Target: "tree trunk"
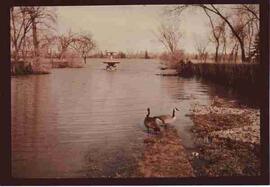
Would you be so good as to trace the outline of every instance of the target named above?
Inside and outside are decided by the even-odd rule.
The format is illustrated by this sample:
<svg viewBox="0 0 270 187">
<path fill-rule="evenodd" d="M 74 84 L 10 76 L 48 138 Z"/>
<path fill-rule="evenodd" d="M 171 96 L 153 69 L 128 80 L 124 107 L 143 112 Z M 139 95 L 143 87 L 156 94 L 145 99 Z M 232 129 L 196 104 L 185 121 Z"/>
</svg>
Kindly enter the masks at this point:
<svg viewBox="0 0 270 187">
<path fill-rule="evenodd" d="M 226 60 L 227 55 L 226 48 L 226 42 L 224 39 L 223 48 L 223 53 L 222 51 L 223 57 L 223 62 L 227 61 Z"/>
<path fill-rule="evenodd" d="M 218 42 L 216 46 L 215 57 L 215 62 L 218 62 L 219 60 L 218 54 L 219 48 L 219 44 Z"/>
<path fill-rule="evenodd" d="M 238 41 L 240 45 L 241 51 L 241 56 L 242 62 L 246 62 L 245 50 L 243 41 L 242 39 L 236 31 L 235 29 L 227 18 L 221 14 L 217 8 L 212 4 L 211 5 L 212 9 L 204 5 L 200 5 L 201 7 L 210 11 L 216 14 L 217 15 L 226 22 L 229 27 L 234 35 Z"/>
<path fill-rule="evenodd" d="M 243 41 L 241 39 L 241 43 L 239 40 L 241 51 L 241 56 L 242 62 L 246 62 L 247 60 L 247 59 L 245 55 L 245 50 Z M 238 46 L 237 49 L 238 51 Z"/>
<path fill-rule="evenodd" d="M 14 48 L 14 50 L 11 50 L 11 53 L 13 57 L 14 63 L 17 63 L 18 61 L 18 54 L 19 56 L 18 51 L 19 51 L 18 48 L 16 34 L 17 36 L 15 24 L 14 14 L 14 10 L 12 6 L 11 11 L 11 18 L 13 35 L 13 40 L 11 36 L 11 39 L 12 43 Z"/>
<path fill-rule="evenodd" d="M 35 18 L 32 18 L 32 28 L 33 40 L 34 52 L 34 56 L 37 57 L 39 56 L 39 44 L 37 36 L 37 29 L 36 22 Z"/>
<path fill-rule="evenodd" d="M 238 50 L 238 45 L 237 44 L 235 51 L 234 60 L 235 64 L 237 62 Z"/>
</svg>

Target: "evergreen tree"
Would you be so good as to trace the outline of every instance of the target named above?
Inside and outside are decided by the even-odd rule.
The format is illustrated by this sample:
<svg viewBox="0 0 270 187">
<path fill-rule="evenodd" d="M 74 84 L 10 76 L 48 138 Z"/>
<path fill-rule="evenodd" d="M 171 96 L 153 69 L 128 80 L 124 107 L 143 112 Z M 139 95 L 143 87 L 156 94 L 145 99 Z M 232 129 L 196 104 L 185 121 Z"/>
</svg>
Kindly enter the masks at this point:
<svg viewBox="0 0 270 187">
<path fill-rule="evenodd" d="M 250 60 L 253 61 L 258 62 L 259 64 L 260 60 L 260 44 L 259 35 L 257 34 L 253 44 L 252 47 L 250 55 Z"/>
</svg>

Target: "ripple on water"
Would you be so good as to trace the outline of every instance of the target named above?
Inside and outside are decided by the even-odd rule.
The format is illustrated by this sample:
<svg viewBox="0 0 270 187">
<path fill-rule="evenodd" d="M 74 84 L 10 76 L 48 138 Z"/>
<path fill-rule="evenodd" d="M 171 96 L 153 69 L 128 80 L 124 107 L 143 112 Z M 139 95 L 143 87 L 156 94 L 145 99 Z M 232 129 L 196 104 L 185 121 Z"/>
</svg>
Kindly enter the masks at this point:
<svg viewBox="0 0 270 187">
<path fill-rule="evenodd" d="M 174 125 L 180 134 L 183 144 L 187 147 L 192 147 L 192 137 L 189 130 L 193 123 L 189 118 L 185 116 L 191 103 L 198 102 L 204 103 L 209 101 L 209 97 L 219 88 L 213 89 L 195 79 L 184 79 L 176 77 L 167 77 L 155 76 L 159 71 L 160 64 L 155 60 L 123 60 L 116 72 L 106 72 L 100 59 L 89 59 L 85 68 L 77 69 L 53 69 L 52 74 L 41 76 L 36 75 L 15 77 L 11 79 L 12 108 L 12 176 L 17 177 L 69 177 L 75 177 L 116 176 L 120 174 L 128 176 L 136 158 L 141 154 L 143 139 L 146 135 L 143 123 L 147 107 L 151 107 L 151 115 L 170 114 L 173 107 L 177 107 L 181 110 L 177 114 L 177 120 Z"/>
</svg>

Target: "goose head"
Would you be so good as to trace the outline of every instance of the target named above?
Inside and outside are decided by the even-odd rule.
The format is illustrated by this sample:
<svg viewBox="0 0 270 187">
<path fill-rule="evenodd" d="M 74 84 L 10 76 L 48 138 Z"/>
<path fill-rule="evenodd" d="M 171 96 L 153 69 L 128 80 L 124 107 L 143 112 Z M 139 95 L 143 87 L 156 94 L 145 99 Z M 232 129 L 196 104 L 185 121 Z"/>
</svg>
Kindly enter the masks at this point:
<svg viewBox="0 0 270 187">
<path fill-rule="evenodd" d="M 150 108 L 148 106 L 147 110 L 148 114 L 147 112 L 147 116 L 151 115 L 150 114 Z"/>
<path fill-rule="evenodd" d="M 175 107 L 176 108 L 173 108 L 172 118 L 173 117 L 175 117 L 175 112 L 176 110 L 179 111 L 179 109 Z"/>
</svg>

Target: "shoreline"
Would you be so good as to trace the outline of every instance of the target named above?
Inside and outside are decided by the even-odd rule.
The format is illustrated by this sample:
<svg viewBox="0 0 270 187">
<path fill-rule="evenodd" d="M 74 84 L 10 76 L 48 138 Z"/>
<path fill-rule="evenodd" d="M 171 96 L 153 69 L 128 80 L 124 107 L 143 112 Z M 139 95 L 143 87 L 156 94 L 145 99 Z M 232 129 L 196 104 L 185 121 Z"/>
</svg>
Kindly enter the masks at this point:
<svg viewBox="0 0 270 187">
<path fill-rule="evenodd" d="M 135 177 L 203 177 L 246 176 L 260 176 L 260 116 L 259 109 L 254 109 L 221 99 L 216 97 L 210 105 L 202 105 L 196 104 L 191 107 L 189 115 L 195 125 L 190 129 L 194 136 L 194 140 L 195 148 L 189 149 L 184 147 L 181 142 L 181 138 L 173 126 L 169 126 L 168 129 L 162 129 L 161 133 L 155 135 L 151 133 L 144 141 L 144 149 L 139 160 L 138 158 Z"/>
<path fill-rule="evenodd" d="M 156 135 L 150 134 L 143 140 L 141 140 L 142 146 L 142 150 L 139 157 L 127 159 L 129 160 L 116 166 L 117 172 L 112 174 L 111 178 L 132 177 L 172 177 L 225 176 L 256 176 L 260 175 L 260 134 L 260 114 L 258 109 L 253 109 L 233 102 L 229 102 L 216 97 L 210 105 L 189 104 L 190 114 L 187 114 L 194 123 L 191 132 L 193 134 L 192 139 L 194 140 L 195 148 L 186 148 L 181 141 L 181 138 L 174 127 L 174 125 L 169 125 L 167 129 L 162 128 L 162 132 Z M 100 172 L 95 166 L 90 164 L 88 169 L 97 173 L 90 173 L 95 175 L 103 177 L 102 169 Z M 175 125 L 182 125 L 180 123 Z"/>
<path fill-rule="evenodd" d="M 196 156 L 190 156 L 189 159 L 195 171 L 196 176 L 208 176 L 212 177 L 227 176 L 260 176 L 260 114 L 258 109 L 253 109 L 230 102 L 226 102 L 222 99 L 216 97 L 210 106 L 196 104 L 192 107 L 190 116 L 194 123 L 192 130 L 195 140 L 195 145 L 197 148 Z"/>
<path fill-rule="evenodd" d="M 138 162 L 138 166 L 137 171 L 140 177 L 195 177 L 194 172 L 192 167 L 188 159 L 188 155 L 184 147 L 181 142 L 181 139 L 177 132 L 175 128 L 171 126 L 168 126 L 167 129 L 163 129 L 159 134 L 155 135 L 151 135 L 144 139 L 144 151 L 141 158 Z"/>
</svg>

